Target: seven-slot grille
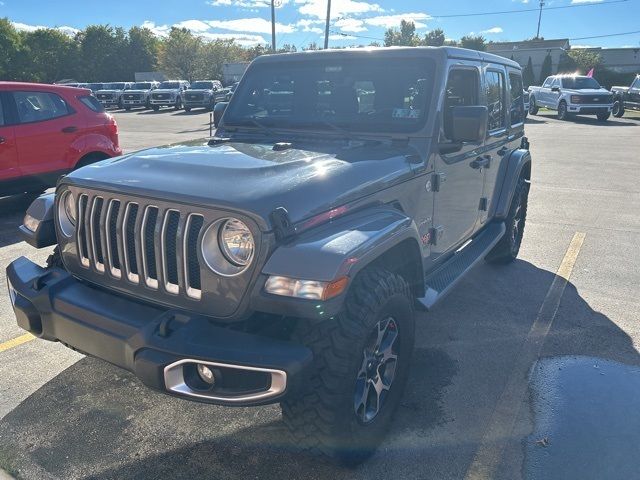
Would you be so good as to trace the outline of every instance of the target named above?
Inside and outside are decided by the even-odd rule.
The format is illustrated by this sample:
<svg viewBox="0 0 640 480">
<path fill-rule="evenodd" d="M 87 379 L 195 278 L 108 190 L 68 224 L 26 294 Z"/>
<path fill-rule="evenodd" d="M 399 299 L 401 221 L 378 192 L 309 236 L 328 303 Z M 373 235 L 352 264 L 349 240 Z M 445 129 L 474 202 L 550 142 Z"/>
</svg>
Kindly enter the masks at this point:
<svg viewBox="0 0 640 480">
<path fill-rule="evenodd" d="M 100 274 L 110 276 L 114 279 L 144 285 L 154 290 L 162 290 L 171 294 L 184 294 L 193 299 L 201 300 L 202 292 L 200 263 L 198 257 L 198 237 L 203 227 L 204 216 L 193 213 L 185 214 L 174 208 L 160 208 L 156 205 L 105 197 L 98 194 L 82 193 L 78 199 L 78 225 L 76 231 L 78 255 L 80 263 L 84 268 L 92 268 Z"/>
</svg>

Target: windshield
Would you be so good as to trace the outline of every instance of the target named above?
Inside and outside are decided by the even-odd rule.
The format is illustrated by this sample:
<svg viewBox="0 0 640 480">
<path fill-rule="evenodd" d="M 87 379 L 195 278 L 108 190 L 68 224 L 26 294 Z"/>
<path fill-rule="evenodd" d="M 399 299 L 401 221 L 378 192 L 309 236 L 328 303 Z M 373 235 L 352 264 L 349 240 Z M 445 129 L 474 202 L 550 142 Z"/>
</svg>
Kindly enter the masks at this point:
<svg viewBox="0 0 640 480">
<path fill-rule="evenodd" d="M 384 58 L 357 59 L 351 58 L 332 61 L 316 61 L 267 63 L 254 66 L 243 84 L 237 89 L 225 117 L 225 126 L 251 126 L 259 122 L 263 126 L 290 128 L 314 128 L 333 129 L 337 127 L 353 131 L 384 132 L 408 132 L 417 130 L 426 122 L 428 102 L 431 96 L 435 63 L 428 59 L 392 59 Z"/>
<path fill-rule="evenodd" d="M 121 82 L 116 82 L 118 83 L 111 83 L 105 84 L 104 89 L 109 90 L 124 90 L 125 86 L 125 83 Z"/>
<path fill-rule="evenodd" d="M 87 85 L 87 89 L 88 88 L 92 90 L 98 90 L 103 88 L 103 84 L 99 83 L 91 83 Z"/>
<path fill-rule="evenodd" d="M 151 83 L 147 82 L 142 82 L 140 83 L 135 83 L 131 88 L 135 90 L 148 90 L 152 88 L 152 87 Z"/>
<path fill-rule="evenodd" d="M 564 77 L 562 80 L 563 87 L 569 89 L 574 89 L 578 90 L 583 89 L 600 89 L 601 87 L 599 83 L 593 78 L 589 77 Z"/>
<path fill-rule="evenodd" d="M 195 82 L 191 85 L 191 89 L 212 89 L 213 87 L 213 82 L 209 81 L 198 81 L 200 82 Z"/>
<path fill-rule="evenodd" d="M 179 87 L 179 82 L 175 82 L 167 81 L 166 82 L 162 82 L 159 87 L 161 89 L 178 89 Z"/>
</svg>

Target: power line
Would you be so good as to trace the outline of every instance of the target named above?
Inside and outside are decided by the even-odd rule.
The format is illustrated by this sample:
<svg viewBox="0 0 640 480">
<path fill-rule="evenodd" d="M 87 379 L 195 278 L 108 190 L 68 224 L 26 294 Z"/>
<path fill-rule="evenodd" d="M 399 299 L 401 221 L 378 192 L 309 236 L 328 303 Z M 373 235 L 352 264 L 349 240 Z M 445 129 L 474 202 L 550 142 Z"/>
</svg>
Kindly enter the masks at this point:
<svg viewBox="0 0 640 480">
<path fill-rule="evenodd" d="M 569 38 L 569 40 L 580 40 L 589 39 L 602 38 L 627 35 L 636 34 L 640 33 L 640 29 L 636 31 L 626 32 L 621 33 L 607 34 L 593 36 L 583 37 Z"/>
</svg>

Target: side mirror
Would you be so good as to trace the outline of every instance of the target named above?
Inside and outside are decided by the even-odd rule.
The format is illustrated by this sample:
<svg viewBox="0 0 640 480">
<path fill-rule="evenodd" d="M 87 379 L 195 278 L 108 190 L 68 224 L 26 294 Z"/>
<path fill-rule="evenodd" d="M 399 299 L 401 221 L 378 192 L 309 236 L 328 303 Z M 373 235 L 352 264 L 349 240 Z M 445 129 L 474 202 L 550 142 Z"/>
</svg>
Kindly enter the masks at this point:
<svg viewBox="0 0 640 480">
<path fill-rule="evenodd" d="M 451 108 L 449 117 L 448 134 L 454 143 L 471 142 L 480 142 L 484 140 L 487 132 L 488 116 L 488 108 L 485 106 L 457 106 Z"/>
<path fill-rule="evenodd" d="M 551 87 L 551 91 L 554 92 L 560 92 L 560 87 L 556 86 L 552 86 L 554 87 Z"/>
<path fill-rule="evenodd" d="M 228 102 L 217 102 L 214 107 L 213 113 L 214 125 L 216 127 L 218 127 L 224 113 L 228 105 Z"/>
</svg>

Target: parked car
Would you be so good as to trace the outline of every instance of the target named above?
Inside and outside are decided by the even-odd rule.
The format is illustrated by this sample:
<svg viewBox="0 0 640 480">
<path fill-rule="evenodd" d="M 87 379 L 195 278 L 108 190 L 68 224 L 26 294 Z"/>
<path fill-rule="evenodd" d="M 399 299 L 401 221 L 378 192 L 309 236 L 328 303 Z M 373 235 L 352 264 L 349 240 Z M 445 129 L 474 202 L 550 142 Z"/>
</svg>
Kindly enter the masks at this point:
<svg viewBox="0 0 640 480">
<path fill-rule="evenodd" d="M 31 191 L 39 191 L 54 185 L 59 176 L 72 170 L 121 153 L 118 140 L 118 129 L 115 119 L 106 113 L 101 105 L 91 94 L 91 90 L 62 86 L 14 82 L 0 82 L 0 195 Z"/>
<path fill-rule="evenodd" d="M 524 125 L 521 67 L 514 61 L 487 53 L 448 47 L 406 48 L 337 50 L 261 56 L 252 62 L 225 111 L 215 138 L 141 151 L 95 168 L 80 169 L 63 178 L 54 194 L 42 196 L 29 208 L 30 225 L 23 225 L 24 238 L 35 246 L 57 246 L 45 269 L 22 257 L 7 267 L 8 287 L 19 326 L 43 339 L 53 340 L 132 371 L 146 385 L 176 397 L 214 404 L 242 406 L 281 403 L 284 421 L 301 446 L 354 464 L 367 458 L 383 438 L 400 403 L 409 372 L 416 328 L 414 308 L 432 309 L 474 266 L 484 260 L 499 264 L 511 263 L 518 255 L 526 220 L 531 161 Z M 282 91 L 278 110 L 270 112 L 267 91 Z M 358 92 L 374 98 L 361 103 Z"/>
<path fill-rule="evenodd" d="M 530 104 L 529 113 L 536 115 L 540 107 L 556 110 L 558 119 L 563 120 L 569 119 L 574 115 L 595 115 L 599 121 L 606 121 L 610 116 L 613 105 L 613 95 L 603 87 L 592 77 L 575 75 L 555 75 L 547 77 L 542 86 L 530 86 Z"/>
<path fill-rule="evenodd" d="M 195 81 L 190 87 L 188 91 L 184 93 L 184 98 L 183 102 L 185 111 L 189 112 L 193 108 L 204 108 L 210 110 L 212 110 L 217 101 L 226 101 L 227 97 L 226 93 L 223 88 L 221 82 L 216 80 L 205 80 L 201 81 Z"/>
<path fill-rule="evenodd" d="M 114 107 L 123 108 L 122 99 L 122 94 L 126 91 L 131 89 L 133 82 L 115 82 L 104 84 L 104 88 L 94 93 L 96 97 L 105 108 Z"/>
<path fill-rule="evenodd" d="M 525 90 L 523 90 L 523 95 L 525 114 L 525 118 L 527 117 L 530 107 L 530 95 L 529 91 Z"/>
<path fill-rule="evenodd" d="M 138 82 L 132 85 L 131 88 L 122 94 L 122 104 L 125 110 L 128 111 L 135 107 L 141 107 L 150 108 L 150 94 L 159 87 L 160 83 L 155 81 L 151 81 L 149 82 Z"/>
<path fill-rule="evenodd" d="M 105 87 L 103 83 L 88 83 L 86 88 L 90 89 L 94 94 L 98 91 L 101 90 L 103 90 Z"/>
<path fill-rule="evenodd" d="M 624 115 L 625 110 L 631 110 L 640 111 L 640 74 L 633 81 L 629 87 L 617 86 L 612 87 L 611 90 L 614 96 L 614 100 L 612 112 L 614 116 L 619 118 Z"/>
<path fill-rule="evenodd" d="M 162 106 L 172 107 L 176 110 L 180 110 L 182 108 L 184 92 L 189 88 L 189 81 L 183 80 L 163 81 L 156 90 L 150 94 L 150 104 L 154 111 L 158 111 Z"/>
</svg>

